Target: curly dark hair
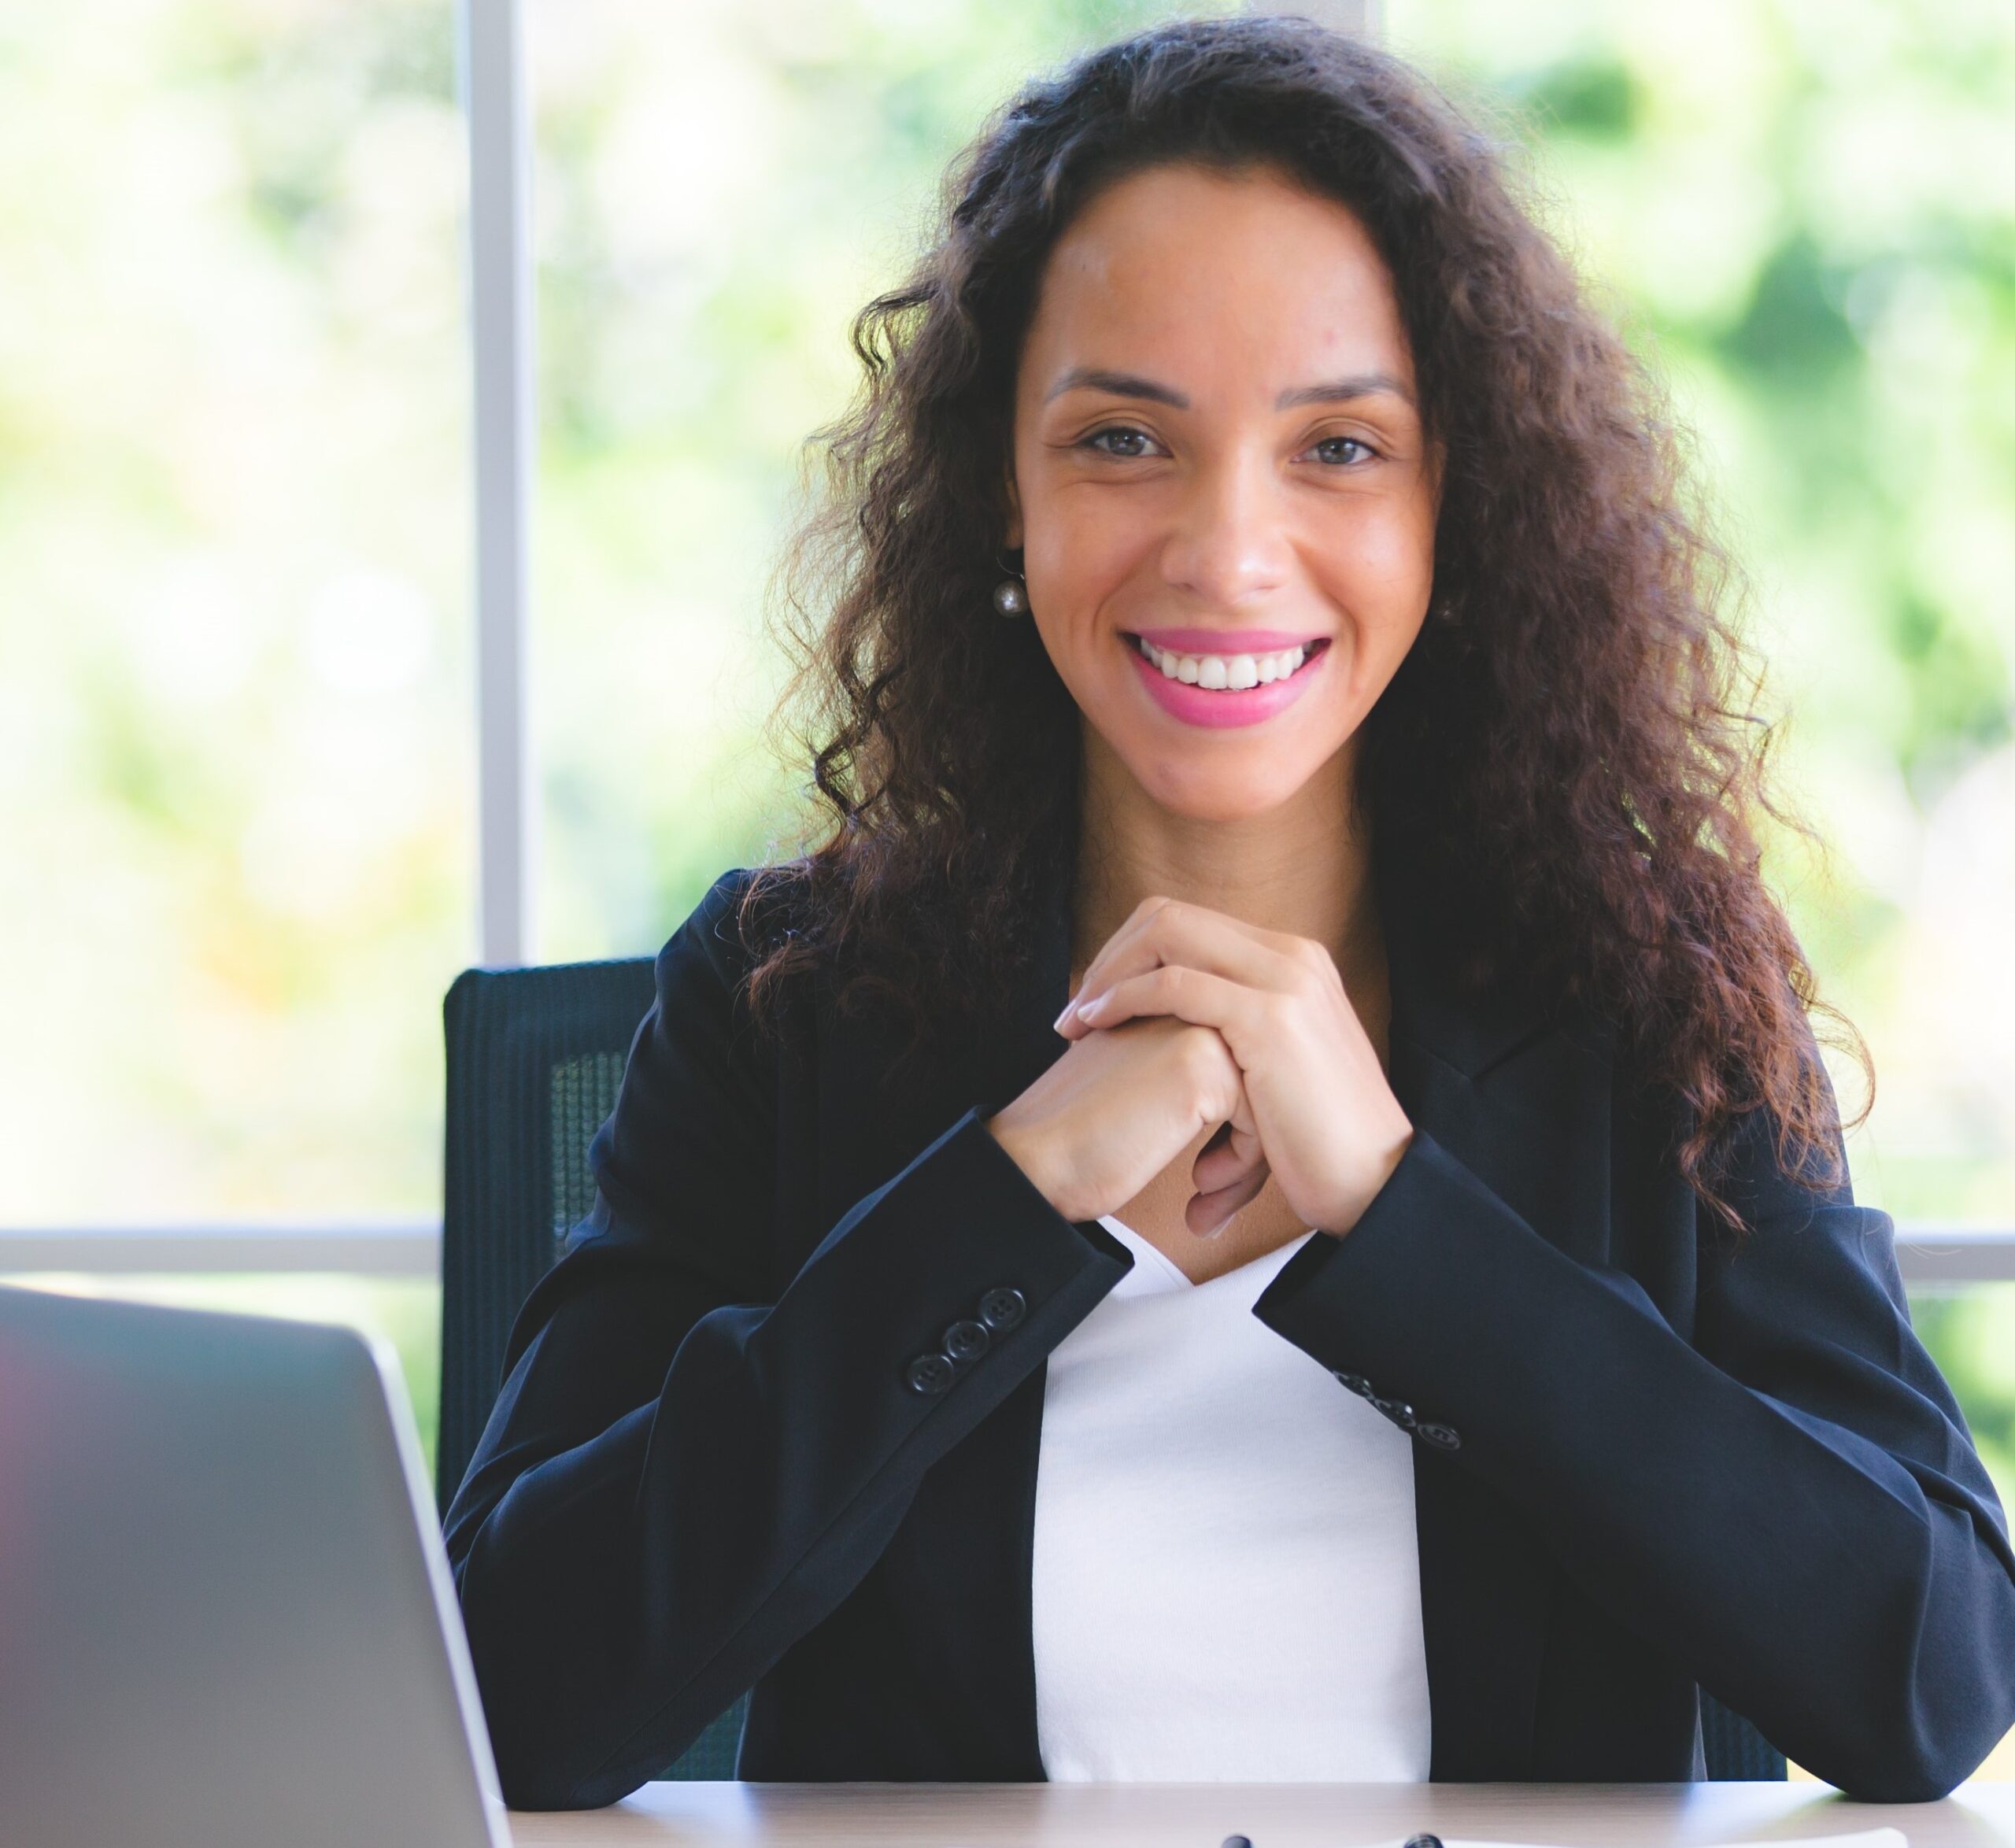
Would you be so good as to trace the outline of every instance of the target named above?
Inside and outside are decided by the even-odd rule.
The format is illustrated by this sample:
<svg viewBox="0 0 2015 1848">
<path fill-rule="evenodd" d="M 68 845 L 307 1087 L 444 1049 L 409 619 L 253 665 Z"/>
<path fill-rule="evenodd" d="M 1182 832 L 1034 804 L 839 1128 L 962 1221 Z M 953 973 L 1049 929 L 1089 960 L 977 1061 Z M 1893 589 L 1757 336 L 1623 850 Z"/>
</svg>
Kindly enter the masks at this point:
<svg viewBox="0 0 2015 1848">
<path fill-rule="evenodd" d="M 1521 980 L 1614 1023 L 1618 1050 L 1675 1104 L 1673 1149 L 1695 1192 L 1738 1234 L 1749 1229 L 1715 1186 L 1738 1115 L 1770 1109 L 1780 1166 L 1816 1190 L 1845 1179 L 1836 1101 L 1806 1015 L 1818 1007 L 1841 1026 L 1873 1092 L 1866 1045 L 1837 1010 L 1816 1000 L 1814 972 L 1760 873 L 1759 810 L 1824 847 L 1765 787 L 1773 726 L 1752 711 L 1762 679 L 1725 606 L 1747 601 L 1747 582 L 1697 508 L 1665 391 L 1593 305 L 1537 217 L 1517 134 L 1488 132 L 1404 61 L 1298 17 L 1244 16 L 1171 20 L 1085 54 L 1004 103 L 948 171 L 935 237 L 907 281 L 866 305 L 850 333 L 865 378 L 854 405 L 807 441 L 808 511 L 771 584 L 793 671 L 771 724 L 788 760 L 810 763 L 818 844 L 793 861 L 758 868 L 737 915 L 752 952 L 746 996 L 760 1023 L 786 978 L 818 969 L 840 974 L 838 1005 L 886 1004 L 918 1045 L 974 1030 L 1026 967 L 1041 883 L 1073 867 L 1080 828 L 1081 715 L 1030 625 L 994 618 L 1018 360 L 1049 249 L 1096 190 L 1156 162 L 1276 174 L 1357 214 L 1388 267 L 1417 369 L 1425 434 L 1446 455 L 1433 560 L 1436 610 L 1364 723 L 1355 796 L 1379 877 L 1417 880 L 1459 984 Z"/>
</svg>

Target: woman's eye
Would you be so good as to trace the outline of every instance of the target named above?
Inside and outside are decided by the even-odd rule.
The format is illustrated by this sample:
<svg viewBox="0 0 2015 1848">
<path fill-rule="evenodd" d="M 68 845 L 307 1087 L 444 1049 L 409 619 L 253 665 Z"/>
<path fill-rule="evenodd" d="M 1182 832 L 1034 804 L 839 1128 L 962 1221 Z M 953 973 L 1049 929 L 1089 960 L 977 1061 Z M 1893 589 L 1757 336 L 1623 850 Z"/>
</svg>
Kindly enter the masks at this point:
<svg viewBox="0 0 2015 1848">
<path fill-rule="evenodd" d="M 1154 439 L 1137 427 L 1110 426 L 1093 432 L 1081 439 L 1081 445 L 1117 459 L 1140 459 L 1150 452 L 1145 448 L 1107 446 L 1108 438 L 1120 445 L 1153 445 Z M 1369 457 L 1378 453 L 1369 444 L 1355 437 L 1337 436 L 1319 440 L 1314 448 L 1333 452 L 1324 460 L 1347 465 L 1356 458 L 1333 453 L 1340 449 L 1354 449 Z"/>
<path fill-rule="evenodd" d="M 1133 427 L 1107 427 L 1090 434 L 1084 439 L 1085 446 L 1100 447 L 1104 438 L 1112 436 L 1123 442 L 1137 439 L 1146 443 L 1153 440 L 1144 432 Z M 1100 453 L 1121 459 L 1136 459 L 1144 452 L 1132 449 L 1099 449 Z"/>
</svg>

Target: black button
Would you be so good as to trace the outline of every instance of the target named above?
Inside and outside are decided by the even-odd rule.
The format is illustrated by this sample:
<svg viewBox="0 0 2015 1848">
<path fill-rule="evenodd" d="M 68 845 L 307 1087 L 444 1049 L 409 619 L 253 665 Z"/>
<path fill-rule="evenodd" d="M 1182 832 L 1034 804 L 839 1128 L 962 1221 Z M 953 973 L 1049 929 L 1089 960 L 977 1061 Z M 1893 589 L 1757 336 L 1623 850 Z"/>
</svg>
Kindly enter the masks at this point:
<svg viewBox="0 0 2015 1848">
<path fill-rule="evenodd" d="M 997 1332 L 1012 1329 L 1023 1319 L 1026 1310 L 1026 1301 L 1021 1292 L 1011 1287 L 1000 1286 L 989 1290 L 982 1297 L 978 1307 L 979 1318 L 989 1329 Z"/>
<path fill-rule="evenodd" d="M 907 1377 L 911 1389 L 921 1394 L 934 1395 L 943 1392 L 952 1384 L 957 1369 L 950 1358 L 941 1353 L 924 1353 L 915 1357 L 909 1364 Z"/>
<path fill-rule="evenodd" d="M 985 1353 L 990 1343 L 990 1334 L 984 1323 L 971 1320 L 963 1320 L 952 1323 L 945 1332 L 942 1345 L 945 1354 L 956 1362 L 966 1363 Z"/>
<path fill-rule="evenodd" d="M 1416 1435 L 1439 1447 L 1451 1451 L 1460 1448 L 1460 1436 L 1453 1428 L 1438 1422 L 1422 1421 L 1414 1427 Z"/>
<path fill-rule="evenodd" d="M 1433 1834 L 1419 1833 L 1409 1837 L 1403 1848 L 1444 1848 L 1441 1839 Z"/>
<path fill-rule="evenodd" d="M 1361 1374 L 1350 1372 L 1337 1371 L 1334 1375 L 1348 1389 L 1361 1396 L 1370 1397 L 1372 1388 L 1368 1379 Z"/>
</svg>

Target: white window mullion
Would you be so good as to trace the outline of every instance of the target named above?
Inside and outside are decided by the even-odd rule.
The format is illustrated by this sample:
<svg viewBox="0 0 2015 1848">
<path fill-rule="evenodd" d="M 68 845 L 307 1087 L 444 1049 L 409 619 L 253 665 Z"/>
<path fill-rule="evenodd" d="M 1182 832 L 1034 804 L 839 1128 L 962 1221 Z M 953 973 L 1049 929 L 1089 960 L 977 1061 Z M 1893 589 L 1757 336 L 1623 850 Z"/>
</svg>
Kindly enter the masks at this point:
<svg viewBox="0 0 2015 1848">
<path fill-rule="evenodd" d="M 473 357 L 476 664 L 479 790 L 478 960 L 487 967 L 520 966 L 534 960 L 538 801 L 531 711 L 529 593 L 530 528 L 536 445 L 531 206 L 531 134 L 522 0 L 458 0 L 460 83 L 469 146 L 469 320 Z"/>
<path fill-rule="evenodd" d="M 437 1221 L 382 1219 L 354 1222 L 0 1228 L 0 1277 L 65 1273 L 93 1276 L 325 1273 L 387 1278 L 438 1278 L 441 1232 Z"/>
</svg>

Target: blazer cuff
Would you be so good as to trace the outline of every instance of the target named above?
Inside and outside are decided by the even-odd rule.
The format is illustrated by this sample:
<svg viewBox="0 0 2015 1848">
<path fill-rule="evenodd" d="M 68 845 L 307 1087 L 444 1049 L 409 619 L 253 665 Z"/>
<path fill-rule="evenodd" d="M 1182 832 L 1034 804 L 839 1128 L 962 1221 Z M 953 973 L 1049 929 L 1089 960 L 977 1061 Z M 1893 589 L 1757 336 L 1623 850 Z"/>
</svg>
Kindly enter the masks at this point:
<svg viewBox="0 0 2015 1848">
<path fill-rule="evenodd" d="M 933 1313 L 948 1318 L 965 1311 L 978 1266 L 1004 1257 L 1015 1276 L 995 1280 L 1033 1287 L 1040 1295 L 1030 1308 L 1056 1295 L 1067 1323 L 1055 1333 L 1058 1340 L 1133 1264 L 1132 1252 L 1101 1225 L 1065 1220 L 985 1126 L 983 1109 L 974 1105 L 952 1122 L 890 1180 L 857 1202 L 800 1266 L 799 1280 L 845 1240 L 856 1251 L 868 1244 L 865 1222 L 874 1222 L 877 1261 L 898 1264 L 913 1299 L 933 1302 Z"/>
<path fill-rule="evenodd" d="M 831 1424 L 829 1453 L 873 1474 L 922 1457 L 919 1470 L 996 1406 L 1108 1292 L 1133 1263 L 1132 1254 L 1102 1226 L 1064 1219 L 987 1129 L 978 1107 L 967 1110 L 890 1180 L 860 1200 L 813 1250 L 775 1304 L 751 1316 L 741 1349 L 783 1403 L 802 1403 L 795 1441 L 807 1443 L 820 1421 L 808 1409 L 815 1401 Z M 960 1347 L 962 1335 L 979 1343 L 977 1354 Z"/>
</svg>

